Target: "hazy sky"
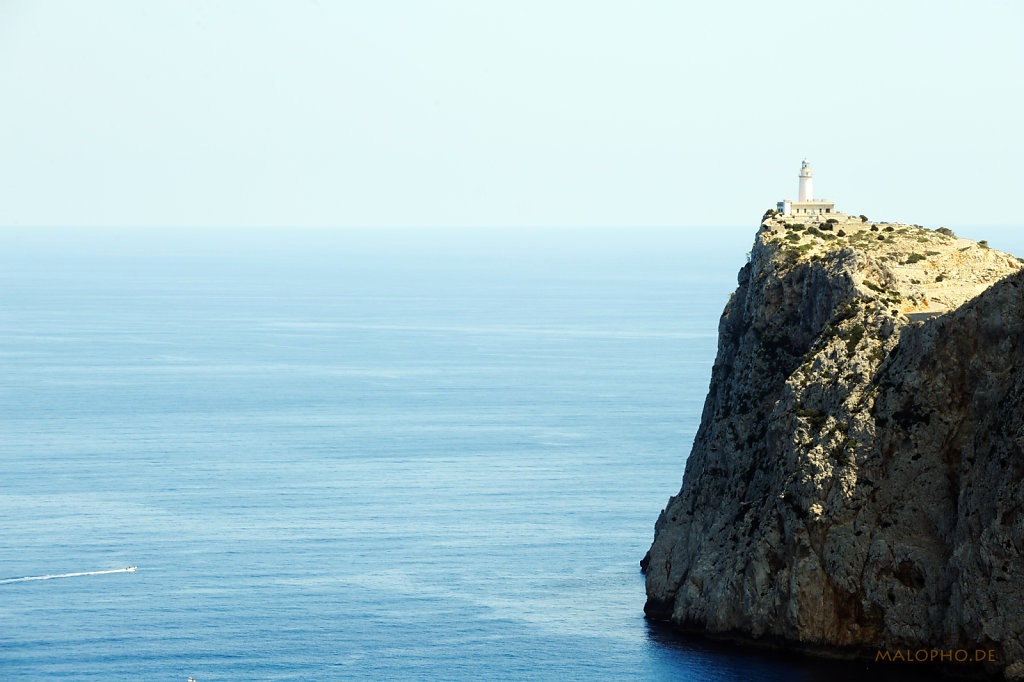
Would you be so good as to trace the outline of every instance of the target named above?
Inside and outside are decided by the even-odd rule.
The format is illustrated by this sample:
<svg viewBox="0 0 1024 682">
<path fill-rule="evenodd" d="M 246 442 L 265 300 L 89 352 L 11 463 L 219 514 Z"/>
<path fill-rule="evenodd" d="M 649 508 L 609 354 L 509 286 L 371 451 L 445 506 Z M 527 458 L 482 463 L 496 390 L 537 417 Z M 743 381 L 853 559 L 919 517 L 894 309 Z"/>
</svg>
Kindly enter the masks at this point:
<svg viewBox="0 0 1024 682">
<path fill-rule="evenodd" d="M 165 225 L 510 226 L 752 225 L 778 198 L 795 198 L 799 161 L 810 157 L 817 192 L 849 212 L 925 224 L 1020 223 L 1024 108 L 1024 4 L 1020 0 L 739 2 L 535 0 L 0 0 L 0 225 Z"/>
</svg>

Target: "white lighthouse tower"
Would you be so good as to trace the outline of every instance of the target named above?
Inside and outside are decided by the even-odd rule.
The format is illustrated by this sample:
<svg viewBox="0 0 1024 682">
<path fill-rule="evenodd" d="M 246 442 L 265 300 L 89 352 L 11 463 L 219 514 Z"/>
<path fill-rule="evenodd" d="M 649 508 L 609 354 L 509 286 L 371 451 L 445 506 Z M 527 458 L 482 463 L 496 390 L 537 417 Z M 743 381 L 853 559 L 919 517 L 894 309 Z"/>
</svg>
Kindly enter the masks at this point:
<svg viewBox="0 0 1024 682">
<path fill-rule="evenodd" d="M 805 158 L 802 162 L 799 177 L 799 183 L 798 202 L 813 202 L 813 175 L 808 160 Z"/>
<path fill-rule="evenodd" d="M 799 175 L 798 201 L 794 202 L 787 199 L 777 203 L 778 212 L 785 216 L 804 216 L 809 218 L 813 217 L 817 218 L 823 214 L 831 214 L 835 212 L 834 202 L 821 199 L 814 199 L 813 192 L 813 176 L 809 162 L 806 158 L 802 162 Z"/>
</svg>

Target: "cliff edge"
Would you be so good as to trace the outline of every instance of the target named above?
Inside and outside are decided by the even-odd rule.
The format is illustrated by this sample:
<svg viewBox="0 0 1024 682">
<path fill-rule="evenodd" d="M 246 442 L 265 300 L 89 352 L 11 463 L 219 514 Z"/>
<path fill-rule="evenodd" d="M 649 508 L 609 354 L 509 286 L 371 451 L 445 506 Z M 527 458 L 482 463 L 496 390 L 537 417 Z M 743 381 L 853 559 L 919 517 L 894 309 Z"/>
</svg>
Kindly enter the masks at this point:
<svg viewBox="0 0 1024 682">
<path fill-rule="evenodd" d="M 824 654 L 875 657 L 877 651 L 940 650 L 994 651 L 985 671 L 1024 680 L 1024 275 L 1022 259 L 940 231 L 837 215 L 805 224 L 769 211 L 720 321 L 718 351 L 702 416 L 678 496 L 672 497 L 656 522 L 654 542 L 645 560 L 648 617 L 672 621 L 680 629 L 774 642 Z"/>
</svg>

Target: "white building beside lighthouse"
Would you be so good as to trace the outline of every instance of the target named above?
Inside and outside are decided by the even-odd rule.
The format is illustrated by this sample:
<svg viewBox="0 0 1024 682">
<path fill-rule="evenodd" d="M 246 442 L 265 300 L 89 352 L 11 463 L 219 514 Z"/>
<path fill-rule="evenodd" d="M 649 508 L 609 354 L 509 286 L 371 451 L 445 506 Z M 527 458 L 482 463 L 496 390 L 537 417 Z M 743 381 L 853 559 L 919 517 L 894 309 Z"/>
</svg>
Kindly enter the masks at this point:
<svg viewBox="0 0 1024 682">
<path fill-rule="evenodd" d="M 777 207 L 779 212 L 787 216 L 809 216 L 824 214 L 830 214 L 835 212 L 834 203 L 821 199 L 814 199 L 813 192 L 813 175 L 807 158 L 802 161 L 799 178 L 798 200 L 794 202 L 788 199 L 778 202 Z"/>
</svg>

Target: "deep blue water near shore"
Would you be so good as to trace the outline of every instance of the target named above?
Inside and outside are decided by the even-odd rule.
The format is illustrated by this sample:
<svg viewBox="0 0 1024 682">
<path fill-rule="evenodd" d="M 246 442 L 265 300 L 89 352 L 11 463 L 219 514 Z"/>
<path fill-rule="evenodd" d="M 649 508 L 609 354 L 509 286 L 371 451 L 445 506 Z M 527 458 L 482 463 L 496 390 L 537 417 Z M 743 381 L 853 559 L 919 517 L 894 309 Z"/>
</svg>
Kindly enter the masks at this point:
<svg viewBox="0 0 1024 682">
<path fill-rule="evenodd" d="M 418 678 L 780 680 L 856 679 L 860 666 L 773 658 L 679 639 L 643 620 L 644 582 L 638 568 L 660 508 L 677 489 L 707 388 L 720 313 L 754 234 L 748 229 L 708 231 L 637 230 L 117 231 L 7 231 L 0 256 L 0 579 L 140 566 L 138 572 L 0 583 L 0 671 L 5 679 L 259 679 Z"/>
</svg>

